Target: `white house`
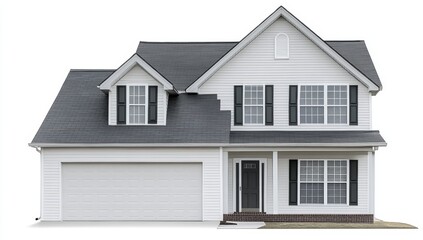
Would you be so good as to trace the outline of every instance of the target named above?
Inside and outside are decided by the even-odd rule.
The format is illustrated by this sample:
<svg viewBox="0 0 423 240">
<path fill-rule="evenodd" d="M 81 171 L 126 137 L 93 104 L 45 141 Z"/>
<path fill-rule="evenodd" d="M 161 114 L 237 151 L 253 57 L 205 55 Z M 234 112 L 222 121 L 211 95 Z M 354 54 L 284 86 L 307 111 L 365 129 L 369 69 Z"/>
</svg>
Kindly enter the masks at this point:
<svg viewBox="0 0 423 240">
<path fill-rule="evenodd" d="M 250 221 L 306 221 L 373 222 L 374 215 L 375 163 L 375 151 L 386 144 L 378 131 L 372 129 L 372 98 L 383 88 L 364 41 L 325 41 L 281 6 L 239 42 L 140 42 L 136 53 L 116 70 L 71 70 L 50 110 L 30 146 L 38 148 L 41 158 L 41 221 L 91 220 L 170 220 L 193 221 L 227 220 Z"/>
</svg>

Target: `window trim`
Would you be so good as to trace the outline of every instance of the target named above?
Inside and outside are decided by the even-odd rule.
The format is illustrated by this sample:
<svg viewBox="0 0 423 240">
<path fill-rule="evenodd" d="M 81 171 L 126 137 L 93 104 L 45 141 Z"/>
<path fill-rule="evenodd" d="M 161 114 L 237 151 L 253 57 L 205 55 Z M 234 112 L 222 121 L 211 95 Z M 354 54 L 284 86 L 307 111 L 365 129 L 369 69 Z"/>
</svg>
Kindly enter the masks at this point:
<svg viewBox="0 0 423 240">
<path fill-rule="evenodd" d="M 289 36 L 285 33 L 279 33 L 275 36 L 274 43 L 274 55 L 275 59 L 289 59 L 290 53 L 290 41 Z M 277 45 L 278 47 L 277 41 L 278 37 L 282 35 L 284 35 L 286 37 L 287 41 L 286 48 L 287 46 L 287 55 L 285 56 L 278 56 L 277 53 Z"/>
<path fill-rule="evenodd" d="M 297 124 L 299 125 L 312 126 L 323 126 L 327 125 L 332 126 L 349 126 L 350 121 L 349 117 L 350 113 L 349 114 L 350 108 L 350 97 L 349 84 L 339 84 L 335 83 L 331 84 L 315 84 L 312 83 L 308 84 L 300 84 L 298 85 L 297 94 L 297 117 L 298 121 Z M 304 86 L 323 86 L 324 88 L 324 105 L 323 103 L 324 111 L 324 122 L 322 123 L 301 123 L 301 114 L 300 110 L 301 104 L 300 100 L 301 94 L 301 87 Z M 336 106 L 334 105 L 328 105 L 327 102 L 327 87 L 329 86 L 346 86 L 347 88 L 347 122 L 345 123 L 328 123 L 328 106 Z"/>
<path fill-rule="evenodd" d="M 300 206 L 324 206 L 329 207 L 336 206 L 334 207 L 340 206 L 344 207 L 346 206 L 350 206 L 349 203 L 350 187 L 349 180 L 350 174 L 349 159 L 338 158 L 328 159 L 315 159 L 306 158 L 302 159 L 298 159 L 297 166 L 298 171 L 297 172 L 297 180 L 298 178 L 297 185 L 297 205 Z M 324 200 L 323 204 L 309 203 L 301 203 L 300 186 L 301 182 L 300 177 L 301 168 L 300 170 L 300 162 L 303 161 L 324 161 L 324 180 L 323 185 L 324 183 Z M 328 203 L 327 201 L 328 197 L 327 194 L 328 186 L 327 188 L 328 183 L 341 183 L 339 182 L 328 182 L 327 177 L 327 162 L 330 161 L 346 161 L 347 163 L 347 179 L 345 183 L 346 183 L 346 203 Z"/>
<path fill-rule="evenodd" d="M 149 85 L 147 84 L 126 84 L 127 88 L 126 89 L 126 99 L 127 103 L 126 110 L 126 125 L 154 125 L 152 124 L 148 124 L 148 89 Z M 130 102 L 129 98 L 130 96 L 130 87 L 133 86 L 144 86 L 145 88 L 145 122 L 143 123 L 130 123 L 129 113 L 130 105 L 131 105 Z M 142 104 L 137 104 L 140 105 Z"/>
<path fill-rule="evenodd" d="M 243 84 L 243 117 L 243 125 L 252 126 L 265 126 L 265 100 L 266 98 L 265 84 Z M 245 99 L 245 92 L 246 86 L 262 86 L 263 88 L 263 101 L 262 105 L 263 109 L 262 113 L 263 119 L 262 123 L 246 123 L 246 115 L 245 106 L 246 108 Z M 250 106 L 260 106 L 258 105 L 247 105 Z"/>
</svg>

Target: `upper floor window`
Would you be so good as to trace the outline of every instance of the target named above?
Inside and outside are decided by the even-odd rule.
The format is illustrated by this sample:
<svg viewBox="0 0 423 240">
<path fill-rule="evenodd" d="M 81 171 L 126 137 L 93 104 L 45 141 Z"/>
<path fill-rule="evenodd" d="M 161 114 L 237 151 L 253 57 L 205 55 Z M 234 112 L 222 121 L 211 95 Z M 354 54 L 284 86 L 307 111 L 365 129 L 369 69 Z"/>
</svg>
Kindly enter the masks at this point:
<svg viewBox="0 0 423 240">
<path fill-rule="evenodd" d="M 284 33 L 279 33 L 275 38 L 275 58 L 278 59 L 288 59 L 289 57 L 289 36 Z"/>
<path fill-rule="evenodd" d="M 273 97 L 274 95 L 273 90 L 274 85 L 234 85 L 234 100 L 233 123 L 235 126 L 248 125 L 273 125 Z"/>
<path fill-rule="evenodd" d="M 121 85 L 116 87 L 116 97 L 117 101 L 116 110 L 116 123 L 119 124 L 140 125 L 149 124 L 157 124 L 158 96 L 158 86 L 138 85 Z"/>
<path fill-rule="evenodd" d="M 348 98 L 347 86 L 343 85 L 339 86 L 340 85 L 333 85 L 331 86 L 327 86 L 327 97 L 328 113 L 327 122 L 330 124 L 347 124 L 347 115 L 348 101 L 347 96 Z"/>
<path fill-rule="evenodd" d="M 244 90 L 244 123 L 247 124 L 263 124 L 264 122 L 264 86 L 262 85 L 245 85 Z"/>
<path fill-rule="evenodd" d="M 314 85 L 312 86 L 301 86 L 300 91 L 300 123 L 311 124 L 324 124 L 324 86 L 318 86 Z"/>
<path fill-rule="evenodd" d="M 128 109 L 129 109 L 128 114 L 129 124 L 145 124 L 146 122 L 146 87 L 144 86 L 129 86 L 129 91 L 128 98 L 129 96 Z"/>
<path fill-rule="evenodd" d="M 326 86 L 320 85 L 304 85 L 300 87 L 299 102 L 300 124 L 348 124 L 348 89 L 346 85 L 330 85 Z"/>
</svg>

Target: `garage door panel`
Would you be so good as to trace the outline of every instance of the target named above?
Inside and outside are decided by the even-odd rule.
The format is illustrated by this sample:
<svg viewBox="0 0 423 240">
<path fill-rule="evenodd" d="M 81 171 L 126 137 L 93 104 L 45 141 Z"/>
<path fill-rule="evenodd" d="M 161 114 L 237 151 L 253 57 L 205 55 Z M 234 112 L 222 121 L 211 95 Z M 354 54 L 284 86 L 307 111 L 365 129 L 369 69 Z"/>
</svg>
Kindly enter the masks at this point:
<svg viewBox="0 0 423 240">
<path fill-rule="evenodd" d="M 63 163 L 62 168 L 62 186 L 63 204 L 62 210 L 63 220 L 202 220 L 202 169 L 200 163 L 79 163 Z"/>
</svg>

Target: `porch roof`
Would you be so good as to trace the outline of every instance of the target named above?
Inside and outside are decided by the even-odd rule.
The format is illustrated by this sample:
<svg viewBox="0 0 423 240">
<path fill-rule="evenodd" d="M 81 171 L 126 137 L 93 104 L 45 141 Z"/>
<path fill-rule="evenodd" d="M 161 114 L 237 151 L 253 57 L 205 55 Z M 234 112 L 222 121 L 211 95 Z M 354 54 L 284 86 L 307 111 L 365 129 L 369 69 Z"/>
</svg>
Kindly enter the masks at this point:
<svg viewBox="0 0 423 240">
<path fill-rule="evenodd" d="M 268 144 L 296 146 L 300 147 L 303 146 L 361 146 L 365 147 L 382 146 L 386 146 L 386 143 L 378 131 L 231 131 L 230 136 L 230 144 Z"/>
</svg>

